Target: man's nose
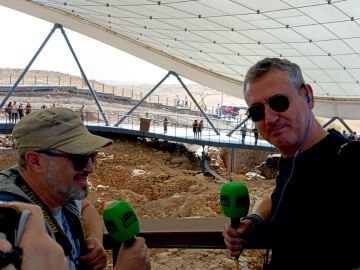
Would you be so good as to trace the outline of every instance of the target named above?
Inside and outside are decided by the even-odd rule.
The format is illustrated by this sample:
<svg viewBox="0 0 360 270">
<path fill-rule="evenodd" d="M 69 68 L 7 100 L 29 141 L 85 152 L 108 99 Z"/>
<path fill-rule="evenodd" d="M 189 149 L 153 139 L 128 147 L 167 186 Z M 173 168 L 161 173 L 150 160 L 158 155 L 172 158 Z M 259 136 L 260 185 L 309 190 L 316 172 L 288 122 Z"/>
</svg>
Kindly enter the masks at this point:
<svg viewBox="0 0 360 270">
<path fill-rule="evenodd" d="M 273 110 L 269 105 L 270 104 L 265 104 L 265 113 L 264 120 L 266 125 L 271 124 L 272 124 L 278 120 L 279 114 L 279 113 Z"/>
<path fill-rule="evenodd" d="M 93 163 L 91 158 L 89 157 L 88 161 L 84 169 L 85 171 L 89 173 L 93 173 L 94 171 L 94 163 Z"/>
</svg>

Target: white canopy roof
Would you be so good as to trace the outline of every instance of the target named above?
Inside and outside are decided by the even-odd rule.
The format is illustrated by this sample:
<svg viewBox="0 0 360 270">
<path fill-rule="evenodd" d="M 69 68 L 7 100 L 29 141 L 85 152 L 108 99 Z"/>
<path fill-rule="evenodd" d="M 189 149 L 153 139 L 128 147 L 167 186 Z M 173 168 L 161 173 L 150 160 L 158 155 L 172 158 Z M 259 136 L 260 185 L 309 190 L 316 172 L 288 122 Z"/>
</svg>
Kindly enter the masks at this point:
<svg viewBox="0 0 360 270">
<path fill-rule="evenodd" d="M 1 0 L 0 4 L 52 22 L 61 24 L 65 27 L 81 33 L 120 49 L 168 70 L 174 71 L 182 76 L 199 83 L 237 97 L 242 97 L 242 82 L 249 67 L 264 57 L 284 57 L 300 65 L 306 82 L 311 84 L 316 98 L 315 115 L 326 117 L 336 116 L 346 119 L 360 119 L 360 0 L 354 0 L 214 0 L 166 0 L 162 1 L 142 0 Z"/>
</svg>

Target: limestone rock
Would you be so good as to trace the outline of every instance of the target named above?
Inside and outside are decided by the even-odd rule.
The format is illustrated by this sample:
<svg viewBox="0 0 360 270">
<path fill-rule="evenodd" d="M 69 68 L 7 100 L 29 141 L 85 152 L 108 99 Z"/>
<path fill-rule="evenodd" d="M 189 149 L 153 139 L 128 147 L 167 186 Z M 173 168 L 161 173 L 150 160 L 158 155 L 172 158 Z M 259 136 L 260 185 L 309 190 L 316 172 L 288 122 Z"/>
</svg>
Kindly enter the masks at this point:
<svg viewBox="0 0 360 270">
<path fill-rule="evenodd" d="M 257 180 L 263 180 L 267 179 L 265 177 L 260 175 L 253 172 L 249 172 L 245 174 L 246 177 L 248 181 Z"/>
<path fill-rule="evenodd" d="M 276 175 L 280 158 L 281 157 L 280 154 L 271 154 L 273 155 L 268 155 L 264 163 L 263 161 L 258 167 L 257 165 L 256 170 L 260 171 L 263 176 L 267 179 L 272 179 L 276 178 Z"/>
<path fill-rule="evenodd" d="M 228 258 L 224 259 L 223 264 L 226 270 L 227 269 L 235 269 L 235 261 L 230 259 L 226 259 Z"/>
</svg>

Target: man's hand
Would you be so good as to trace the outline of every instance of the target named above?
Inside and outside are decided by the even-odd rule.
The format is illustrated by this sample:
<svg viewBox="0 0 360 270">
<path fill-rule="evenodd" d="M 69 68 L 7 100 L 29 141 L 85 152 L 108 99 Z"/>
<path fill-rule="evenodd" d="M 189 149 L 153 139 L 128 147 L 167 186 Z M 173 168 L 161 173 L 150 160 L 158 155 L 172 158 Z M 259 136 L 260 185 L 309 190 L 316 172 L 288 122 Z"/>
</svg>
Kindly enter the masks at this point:
<svg viewBox="0 0 360 270">
<path fill-rule="evenodd" d="M 92 237 L 89 237 L 85 239 L 85 243 L 86 243 L 88 249 L 88 253 L 85 255 L 80 257 L 79 259 L 84 262 L 85 262 L 89 265 L 91 270 L 94 270 L 103 269 L 106 267 L 107 263 L 106 253 L 104 249 L 102 244 L 96 238 Z"/>
<path fill-rule="evenodd" d="M 149 270 L 151 269 L 149 253 L 144 239 L 140 237 L 136 237 L 136 240 L 131 247 L 128 248 L 127 249 L 123 243 L 118 255 L 117 260 L 115 267 L 115 270 Z"/>
<path fill-rule="evenodd" d="M 0 250 L 5 253 L 11 250 L 12 246 L 11 243 L 3 238 L 0 237 Z M 0 269 L 4 270 L 16 270 L 16 269 L 13 264 L 9 264 L 9 265 L 3 268 Z"/>
<path fill-rule="evenodd" d="M 231 223 L 229 220 L 225 225 L 225 227 L 223 233 L 224 241 L 226 245 L 228 251 L 231 256 L 239 256 L 243 251 L 249 244 L 251 240 L 250 235 L 253 229 L 253 223 L 251 220 L 245 219 L 247 220 L 241 220 L 239 227 L 236 230 L 231 227 Z"/>
<path fill-rule="evenodd" d="M 16 205 L 21 211 L 29 210 L 31 213 L 25 225 L 23 234 L 19 245 L 23 251 L 21 269 L 24 270 L 46 270 L 51 269 L 64 270 L 68 270 L 68 262 L 64 254 L 62 247 L 46 233 L 44 218 L 41 208 L 35 205 L 15 202 L 10 204 Z M 5 252 L 9 251 L 11 247 L 10 243 L 4 239 L 0 239 L 0 249 Z M 3 269 L 15 269 L 13 265 L 9 265 Z"/>
</svg>

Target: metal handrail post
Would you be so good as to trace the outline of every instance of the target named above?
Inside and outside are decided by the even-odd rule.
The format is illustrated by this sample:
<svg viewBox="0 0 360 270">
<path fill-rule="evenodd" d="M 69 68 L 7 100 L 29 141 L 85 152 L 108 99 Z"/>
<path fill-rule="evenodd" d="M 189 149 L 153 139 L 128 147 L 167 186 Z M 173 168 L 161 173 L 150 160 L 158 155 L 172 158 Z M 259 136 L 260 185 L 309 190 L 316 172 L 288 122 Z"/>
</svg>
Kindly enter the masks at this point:
<svg viewBox="0 0 360 270">
<path fill-rule="evenodd" d="M 202 173 L 205 174 L 206 172 L 205 161 L 206 163 L 205 154 L 205 148 L 204 150 L 205 146 L 203 144 L 202 147 L 202 154 L 201 161 Z"/>
<path fill-rule="evenodd" d="M 6 95 L 0 104 L 0 109 L 1 109 L 11 95 L 23 78 L 35 60 L 49 40 L 56 29 L 59 28 L 59 25 L 55 24 L 50 32 L 38 50 L 25 68 L 19 77 L 11 88 Z"/>
<path fill-rule="evenodd" d="M 234 129 L 229 132 L 226 136 L 230 136 L 241 126 L 247 121 L 250 119 L 247 117 L 237 125 Z"/>
<path fill-rule="evenodd" d="M 116 127 L 128 116 L 145 100 L 150 95 L 168 78 L 171 73 L 172 72 L 168 72 L 164 78 L 152 89 L 132 108 L 131 108 L 129 112 L 124 115 L 114 126 L 116 126 Z"/>
<path fill-rule="evenodd" d="M 221 135 L 220 134 L 217 129 L 209 118 L 206 114 L 201 108 L 200 106 L 192 95 L 191 93 L 181 79 L 178 74 L 172 71 L 170 71 L 172 75 L 174 75 L 175 76 L 186 91 L 190 97 L 194 102 L 200 111 L 207 120 L 208 122 L 214 130 L 217 135 Z"/>
<path fill-rule="evenodd" d="M 85 81 L 100 111 L 105 122 L 106 126 L 109 126 L 109 123 L 107 118 L 98 100 L 96 95 L 91 86 L 86 76 L 85 72 L 84 72 L 80 63 L 74 51 L 66 34 L 62 26 L 62 25 L 57 26 L 60 28 L 62 33 L 69 48 L 76 62 L 81 73 L 82 77 Z"/>
</svg>

